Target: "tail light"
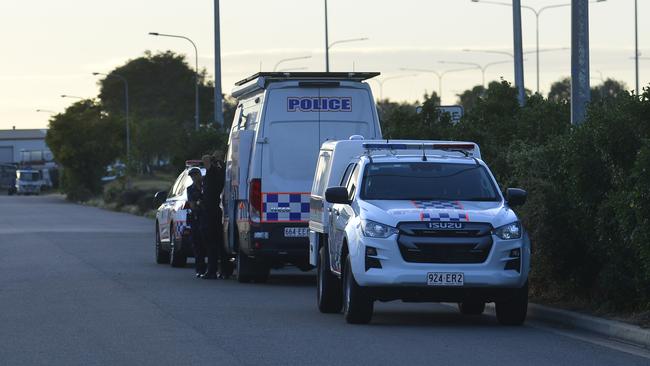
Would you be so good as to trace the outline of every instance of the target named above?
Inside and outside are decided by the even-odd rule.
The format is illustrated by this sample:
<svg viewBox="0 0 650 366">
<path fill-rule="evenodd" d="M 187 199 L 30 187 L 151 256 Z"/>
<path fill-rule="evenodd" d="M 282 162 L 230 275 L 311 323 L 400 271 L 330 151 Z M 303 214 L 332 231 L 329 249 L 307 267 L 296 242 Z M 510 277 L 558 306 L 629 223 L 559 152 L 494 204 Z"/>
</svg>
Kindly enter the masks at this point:
<svg viewBox="0 0 650 366">
<path fill-rule="evenodd" d="M 249 200 L 251 211 L 255 211 L 259 214 L 262 210 L 262 196 L 261 179 L 251 179 L 249 187 Z"/>
</svg>

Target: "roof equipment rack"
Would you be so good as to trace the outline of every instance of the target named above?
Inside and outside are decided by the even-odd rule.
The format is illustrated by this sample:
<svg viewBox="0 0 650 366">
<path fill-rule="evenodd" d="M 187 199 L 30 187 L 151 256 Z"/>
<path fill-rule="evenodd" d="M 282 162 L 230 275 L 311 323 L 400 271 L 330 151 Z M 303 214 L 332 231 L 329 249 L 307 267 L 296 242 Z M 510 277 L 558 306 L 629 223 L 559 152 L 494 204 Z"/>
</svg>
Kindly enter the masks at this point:
<svg viewBox="0 0 650 366">
<path fill-rule="evenodd" d="M 380 75 L 380 72 L 260 72 L 235 83 L 236 86 L 240 86 L 259 78 L 264 78 L 265 82 L 293 80 L 336 80 L 363 81 Z"/>
</svg>

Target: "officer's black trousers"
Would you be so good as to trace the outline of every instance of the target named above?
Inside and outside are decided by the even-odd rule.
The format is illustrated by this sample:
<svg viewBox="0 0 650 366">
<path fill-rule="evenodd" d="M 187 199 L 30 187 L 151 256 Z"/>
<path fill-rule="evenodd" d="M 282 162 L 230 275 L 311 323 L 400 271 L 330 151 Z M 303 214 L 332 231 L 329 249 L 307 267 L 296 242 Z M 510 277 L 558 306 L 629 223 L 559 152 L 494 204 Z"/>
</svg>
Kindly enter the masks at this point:
<svg viewBox="0 0 650 366">
<path fill-rule="evenodd" d="M 203 222 L 207 221 L 202 230 L 206 251 L 207 251 L 208 263 L 207 273 L 212 274 L 216 274 L 220 269 L 223 274 L 230 274 L 224 270 L 229 263 L 223 244 L 223 234 L 222 213 L 220 209 L 215 210 Z"/>
<path fill-rule="evenodd" d="M 194 255 L 195 261 L 195 267 L 196 273 L 203 274 L 206 270 L 206 265 L 205 261 L 206 255 L 206 250 L 205 243 L 201 229 L 201 225 L 198 220 L 194 220 L 191 224 L 192 232 L 191 236 L 192 238 L 192 247 Z"/>
</svg>

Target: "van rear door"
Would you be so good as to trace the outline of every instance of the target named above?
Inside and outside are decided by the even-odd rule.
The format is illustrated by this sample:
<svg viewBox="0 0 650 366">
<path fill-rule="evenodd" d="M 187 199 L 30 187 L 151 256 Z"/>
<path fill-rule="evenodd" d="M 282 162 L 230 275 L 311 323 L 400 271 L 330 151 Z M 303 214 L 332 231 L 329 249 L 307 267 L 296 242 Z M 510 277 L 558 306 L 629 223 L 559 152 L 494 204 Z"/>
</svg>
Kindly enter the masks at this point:
<svg viewBox="0 0 650 366">
<path fill-rule="evenodd" d="M 293 87 L 273 89 L 268 93 L 267 108 L 265 112 L 267 122 L 263 127 L 261 174 L 262 208 L 261 222 L 305 222 L 309 220 L 309 204 L 310 190 L 319 149 L 319 111 L 313 108 L 313 97 L 318 101 L 319 88 L 300 88 Z"/>
</svg>

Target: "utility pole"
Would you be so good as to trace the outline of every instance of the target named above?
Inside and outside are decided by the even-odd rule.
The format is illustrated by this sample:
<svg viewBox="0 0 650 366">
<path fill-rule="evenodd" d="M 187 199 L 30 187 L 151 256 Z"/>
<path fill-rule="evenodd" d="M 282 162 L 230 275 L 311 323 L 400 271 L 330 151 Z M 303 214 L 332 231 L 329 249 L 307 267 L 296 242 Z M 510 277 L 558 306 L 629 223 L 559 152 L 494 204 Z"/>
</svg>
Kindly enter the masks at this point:
<svg viewBox="0 0 650 366">
<path fill-rule="evenodd" d="M 640 96 L 641 92 L 639 84 L 639 61 L 638 38 L 638 5 L 637 0 L 635 0 L 634 6 L 635 8 L 635 70 L 636 94 Z"/>
<path fill-rule="evenodd" d="M 523 56 L 522 35 L 521 8 L 521 0 L 513 0 L 513 20 L 514 64 L 515 85 L 517 89 L 519 105 L 523 107 L 525 103 L 524 76 Z"/>
<path fill-rule="evenodd" d="M 325 50 L 326 72 L 330 72 L 329 65 L 329 48 L 328 25 L 328 17 L 327 0 L 324 0 L 325 21 Z"/>
<path fill-rule="evenodd" d="M 572 0 L 571 9 L 571 116 L 571 124 L 581 124 L 585 119 L 587 105 L 590 101 L 589 38 L 588 0 Z"/>
<path fill-rule="evenodd" d="M 217 128 L 224 126 L 224 121 L 222 101 L 222 88 L 221 65 L 220 35 L 220 13 L 219 0 L 214 0 L 214 29 L 215 53 L 214 58 L 215 62 L 214 99 L 214 112 L 215 124 Z"/>
</svg>

